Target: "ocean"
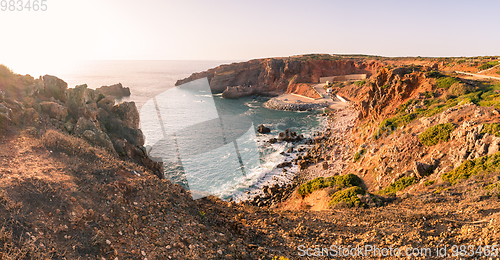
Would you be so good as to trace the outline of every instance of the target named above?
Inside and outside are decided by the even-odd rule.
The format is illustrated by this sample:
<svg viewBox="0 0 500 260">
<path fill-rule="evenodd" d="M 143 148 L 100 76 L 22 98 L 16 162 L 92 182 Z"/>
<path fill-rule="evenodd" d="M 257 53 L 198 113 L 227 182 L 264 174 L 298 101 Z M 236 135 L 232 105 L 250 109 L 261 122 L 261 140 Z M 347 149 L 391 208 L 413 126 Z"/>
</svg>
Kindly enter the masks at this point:
<svg viewBox="0 0 500 260">
<path fill-rule="evenodd" d="M 105 85 L 120 83 L 130 88 L 131 96 L 116 101 L 135 101 L 141 115 L 141 127 L 145 135 L 147 149 L 152 157 L 164 162 L 166 178 L 191 190 L 195 199 L 210 194 L 226 199 L 242 200 L 257 192 L 262 186 L 275 183 L 284 184 L 290 181 L 298 170 L 296 165 L 285 172 L 275 166 L 282 162 L 291 160 L 293 155 L 285 152 L 293 145 L 285 142 L 267 143 L 270 138 L 277 137 L 278 133 L 288 128 L 308 138 L 322 127 L 322 119 L 317 112 L 301 112 L 279 111 L 264 108 L 263 104 L 269 98 L 261 97 L 248 97 L 237 99 L 223 99 L 220 94 L 211 94 L 207 81 L 202 80 L 191 86 L 174 87 L 175 82 L 194 73 L 206 70 L 232 61 L 87 61 L 72 64 L 71 69 L 51 70 L 52 74 L 66 81 L 70 88 L 77 85 L 86 84 L 93 89 Z M 269 134 L 260 134 L 256 132 L 257 126 L 262 124 L 271 129 Z M 154 128 L 159 118 L 164 127 Z M 195 195 L 194 190 L 201 192 Z"/>
</svg>

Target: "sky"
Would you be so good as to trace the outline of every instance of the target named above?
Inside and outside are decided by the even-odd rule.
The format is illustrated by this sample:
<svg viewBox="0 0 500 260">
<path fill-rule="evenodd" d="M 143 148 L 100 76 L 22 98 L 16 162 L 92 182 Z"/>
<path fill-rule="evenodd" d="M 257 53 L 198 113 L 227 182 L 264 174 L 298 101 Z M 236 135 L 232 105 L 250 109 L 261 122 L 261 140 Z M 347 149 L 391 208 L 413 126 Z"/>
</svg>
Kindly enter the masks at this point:
<svg viewBox="0 0 500 260">
<path fill-rule="evenodd" d="M 249 1 L 227 0 L 141 0 L 45 0 L 47 11 L 0 11 L 1 34 L 0 43 L 0 64 L 56 63 L 67 60 L 246 60 L 256 58 L 286 56 L 311 53 L 350 54 L 368 54 L 386 56 L 469 56 L 500 55 L 499 11 L 500 1 L 472 1 L 424 0 L 414 1 L 394 0 L 307 1 L 255 0 Z"/>
</svg>

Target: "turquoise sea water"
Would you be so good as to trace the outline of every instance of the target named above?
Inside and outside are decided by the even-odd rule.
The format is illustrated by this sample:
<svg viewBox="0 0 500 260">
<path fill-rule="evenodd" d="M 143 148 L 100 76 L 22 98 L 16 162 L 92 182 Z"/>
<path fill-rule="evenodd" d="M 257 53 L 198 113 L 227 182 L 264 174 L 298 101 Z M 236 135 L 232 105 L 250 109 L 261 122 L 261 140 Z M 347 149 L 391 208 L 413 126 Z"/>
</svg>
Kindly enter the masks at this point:
<svg viewBox="0 0 500 260">
<path fill-rule="evenodd" d="M 143 129 L 149 149 L 156 144 L 155 155 L 164 161 L 166 178 L 187 188 L 205 189 L 209 193 L 227 199 L 231 197 L 241 200 L 247 191 L 252 191 L 269 182 L 286 182 L 290 180 L 297 169 L 293 168 L 286 173 L 274 166 L 291 158 L 281 154 L 289 148 L 292 144 L 282 143 L 271 144 L 266 141 L 288 128 L 306 136 L 319 129 L 321 120 L 317 112 L 295 112 L 271 110 L 261 106 L 269 98 L 259 97 L 248 97 L 237 99 L 223 99 L 220 94 L 212 94 L 209 89 L 185 89 L 174 87 L 175 81 L 187 77 L 192 73 L 202 71 L 226 62 L 219 61 L 89 61 L 71 65 L 74 69 L 51 73 L 67 81 L 70 88 L 80 84 L 88 84 L 91 89 L 120 82 L 131 90 L 131 95 L 122 101 L 135 101 L 140 111 L 144 107 L 141 114 L 141 125 L 146 125 L 149 121 L 158 119 L 153 104 L 154 97 L 157 105 L 163 112 L 164 123 L 163 134 L 161 129 Z M 263 124 L 271 129 L 271 133 L 262 135 L 255 132 L 259 124 Z M 195 127 L 186 127 L 186 120 L 197 121 Z M 235 174 L 240 168 L 244 168 L 242 174 Z M 194 109 L 204 112 L 200 114 L 193 113 Z M 183 106 L 189 109 L 175 109 Z M 213 112 L 208 111 L 213 108 Z"/>
</svg>

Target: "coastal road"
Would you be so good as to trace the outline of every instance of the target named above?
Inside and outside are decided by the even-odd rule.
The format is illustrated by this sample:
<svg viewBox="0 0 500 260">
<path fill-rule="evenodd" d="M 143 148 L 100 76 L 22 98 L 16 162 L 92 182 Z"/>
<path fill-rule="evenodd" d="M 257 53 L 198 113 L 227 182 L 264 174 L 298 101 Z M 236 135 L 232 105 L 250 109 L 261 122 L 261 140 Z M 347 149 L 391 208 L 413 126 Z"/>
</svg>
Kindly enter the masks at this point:
<svg viewBox="0 0 500 260">
<path fill-rule="evenodd" d="M 346 107 L 348 104 L 344 102 L 339 101 L 335 101 L 331 99 L 330 99 L 328 94 L 324 88 L 325 84 L 321 83 L 322 84 L 317 84 L 313 86 L 313 87 L 318 93 L 324 97 L 316 99 L 315 99 L 302 96 L 294 94 L 284 94 L 278 97 L 279 100 L 289 103 L 297 103 L 298 100 L 301 103 L 323 103 L 327 102 L 328 103 L 328 107 L 334 109 L 338 109 Z"/>
<path fill-rule="evenodd" d="M 475 77 L 486 79 L 491 79 L 500 80 L 500 77 L 496 77 L 483 75 L 471 73 L 459 71 L 455 71 L 455 73 L 466 75 L 470 76 Z"/>
</svg>

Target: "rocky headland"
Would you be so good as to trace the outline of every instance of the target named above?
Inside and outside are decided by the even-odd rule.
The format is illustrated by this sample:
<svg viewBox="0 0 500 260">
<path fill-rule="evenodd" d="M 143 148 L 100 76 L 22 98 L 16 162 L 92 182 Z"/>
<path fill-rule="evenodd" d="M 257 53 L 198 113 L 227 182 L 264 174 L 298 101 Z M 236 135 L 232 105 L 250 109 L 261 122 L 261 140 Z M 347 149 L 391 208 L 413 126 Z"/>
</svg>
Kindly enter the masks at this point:
<svg viewBox="0 0 500 260">
<path fill-rule="evenodd" d="M 125 87 L 120 83 L 108 86 L 103 86 L 96 89 L 95 88 L 95 93 L 97 94 L 101 94 L 113 96 L 117 98 L 125 97 L 131 95 L 130 89 L 127 87 Z"/>
<path fill-rule="evenodd" d="M 233 98 L 255 95 L 274 95 L 286 92 L 289 86 L 299 83 L 319 82 L 319 77 L 361 73 L 370 75 L 383 65 L 375 60 L 344 59 L 340 56 L 324 55 L 303 55 L 284 58 L 272 58 L 251 60 L 246 62 L 235 63 L 221 66 L 199 73 L 194 73 L 188 78 L 179 80 L 175 83 L 178 85 L 198 79 L 208 77 L 212 93 L 222 93 L 227 96 Z"/>
</svg>

